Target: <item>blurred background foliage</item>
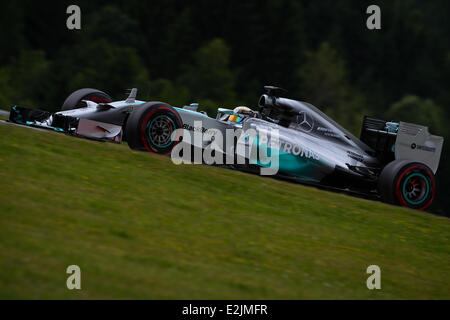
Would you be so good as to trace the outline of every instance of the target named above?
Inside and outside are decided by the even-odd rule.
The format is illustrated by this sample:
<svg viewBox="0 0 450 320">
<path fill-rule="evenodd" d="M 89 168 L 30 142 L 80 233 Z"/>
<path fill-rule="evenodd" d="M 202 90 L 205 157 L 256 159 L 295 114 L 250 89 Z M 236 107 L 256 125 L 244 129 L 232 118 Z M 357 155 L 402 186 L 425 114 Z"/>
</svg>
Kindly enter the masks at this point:
<svg viewBox="0 0 450 320">
<path fill-rule="evenodd" d="M 446 0 L 421 1 L 417 0 L 377 1 L 381 9 L 382 30 L 366 29 L 366 8 L 373 2 L 365 1 L 248 0 L 184 1 L 164 0 L 78 1 L 81 11 L 81 30 L 67 30 L 66 25 L 66 8 L 72 1 L 51 2 L 20 0 L 3 2 L 0 18 L 0 107 L 6 109 L 15 104 L 56 111 L 70 92 L 83 87 L 95 87 L 108 93 L 115 99 L 124 98 L 126 88 L 138 87 L 140 100 L 162 100 L 178 106 L 198 101 L 201 108 L 214 117 L 217 107 L 255 106 L 265 84 L 277 85 L 288 89 L 288 97 L 312 102 L 358 136 L 364 113 L 389 120 L 400 120 L 429 125 L 431 133 L 446 136 L 438 177 L 441 192 L 434 211 L 444 213 L 450 204 L 447 190 L 450 186 L 449 147 L 450 89 L 450 40 L 448 42 L 450 2 Z"/>
</svg>

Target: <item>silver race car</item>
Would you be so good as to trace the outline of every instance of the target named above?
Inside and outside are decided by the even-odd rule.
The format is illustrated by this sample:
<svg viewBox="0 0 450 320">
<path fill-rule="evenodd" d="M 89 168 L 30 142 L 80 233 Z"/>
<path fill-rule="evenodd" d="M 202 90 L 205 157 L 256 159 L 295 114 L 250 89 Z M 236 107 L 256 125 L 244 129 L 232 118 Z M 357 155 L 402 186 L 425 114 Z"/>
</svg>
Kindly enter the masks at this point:
<svg viewBox="0 0 450 320">
<path fill-rule="evenodd" d="M 239 144 L 249 144 L 246 135 L 249 131 L 256 132 L 257 149 L 261 147 L 260 133 L 277 133 L 277 144 L 265 144 L 268 153 L 277 154 L 277 176 L 291 178 L 302 182 L 379 198 L 386 202 L 422 210 L 430 206 L 436 194 L 435 174 L 438 168 L 443 142 L 443 137 L 431 135 L 425 126 L 398 121 L 388 121 L 364 116 L 361 134 L 359 139 L 311 104 L 282 97 L 284 89 L 266 85 L 264 94 L 260 97 L 256 111 L 243 106 L 232 109 L 219 108 L 216 118 L 209 117 L 206 113 L 198 111 L 198 103 L 179 108 L 157 101 L 148 102 L 136 100 L 137 89 L 132 89 L 127 99 L 113 102 L 110 96 L 99 90 L 86 88 L 75 91 L 65 100 L 61 111 L 54 113 L 15 106 L 11 108 L 10 121 L 20 124 L 45 128 L 91 139 L 115 142 L 126 141 L 131 148 L 169 155 L 179 143 L 189 144 L 195 149 L 205 150 L 220 136 L 230 141 L 227 131 L 237 133 L 231 137 L 232 141 L 216 144 L 214 151 L 233 161 L 223 161 L 231 167 L 249 171 L 269 166 L 257 157 L 253 159 L 248 152 L 239 153 Z M 187 140 L 184 135 L 174 136 L 177 131 L 201 133 L 204 138 Z M 236 163 L 237 157 L 244 158 L 244 162 Z"/>
</svg>

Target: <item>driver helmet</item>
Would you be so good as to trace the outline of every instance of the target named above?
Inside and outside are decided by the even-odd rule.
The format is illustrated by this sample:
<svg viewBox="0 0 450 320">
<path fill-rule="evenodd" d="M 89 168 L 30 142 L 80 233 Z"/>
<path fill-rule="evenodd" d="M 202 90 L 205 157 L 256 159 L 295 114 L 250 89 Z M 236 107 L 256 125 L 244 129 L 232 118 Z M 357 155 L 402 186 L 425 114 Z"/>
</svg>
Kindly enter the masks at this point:
<svg viewBox="0 0 450 320">
<path fill-rule="evenodd" d="M 242 122 L 243 119 L 247 117 L 255 117 L 256 115 L 256 113 L 252 110 L 249 108 L 245 106 L 238 106 L 240 107 L 236 107 L 233 111 L 233 114 L 231 114 L 228 120 L 231 122 L 235 122 L 238 123 Z"/>
</svg>

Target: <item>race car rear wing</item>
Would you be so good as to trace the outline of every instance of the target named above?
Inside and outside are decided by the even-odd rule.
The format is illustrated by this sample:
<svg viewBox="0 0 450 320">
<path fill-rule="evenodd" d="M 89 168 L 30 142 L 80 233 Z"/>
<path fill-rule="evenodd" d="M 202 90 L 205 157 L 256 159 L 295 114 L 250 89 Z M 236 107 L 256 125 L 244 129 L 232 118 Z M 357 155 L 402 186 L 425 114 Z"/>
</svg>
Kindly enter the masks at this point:
<svg viewBox="0 0 450 320">
<path fill-rule="evenodd" d="M 385 164 L 395 159 L 406 159 L 421 162 L 430 167 L 435 174 L 437 170 L 444 141 L 443 137 L 431 135 L 428 130 L 428 127 L 404 122 L 389 122 L 379 119 L 365 116 L 364 119 L 360 139 L 374 150 L 379 160 Z"/>
<path fill-rule="evenodd" d="M 423 163 L 430 167 L 435 174 L 437 171 L 440 159 L 444 138 L 440 136 L 431 135 L 428 130 L 428 127 L 404 122 L 400 122 L 399 125 L 395 145 L 395 159 L 409 159 L 418 161 Z"/>
</svg>

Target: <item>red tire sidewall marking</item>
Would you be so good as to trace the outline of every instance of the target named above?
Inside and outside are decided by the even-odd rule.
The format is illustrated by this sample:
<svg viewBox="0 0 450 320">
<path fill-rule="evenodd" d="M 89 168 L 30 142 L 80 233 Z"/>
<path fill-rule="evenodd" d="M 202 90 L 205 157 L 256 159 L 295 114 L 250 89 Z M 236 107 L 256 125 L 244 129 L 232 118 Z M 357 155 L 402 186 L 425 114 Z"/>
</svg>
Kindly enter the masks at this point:
<svg viewBox="0 0 450 320">
<path fill-rule="evenodd" d="M 181 129 L 182 127 L 182 123 L 181 119 L 177 113 L 173 111 L 173 109 L 163 106 L 159 106 L 161 107 L 156 107 L 153 109 L 147 114 L 142 122 L 141 129 L 141 137 L 140 137 L 143 144 L 146 149 L 151 152 L 158 153 L 158 151 L 150 146 L 149 146 L 145 137 L 146 125 L 150 117 L 157 111 L 162 110 L 166 110 L 176 117 L 179 122 L 180 126 Z M 177 138 L 177 141 L 175 141 L 173 146 L 174 146 L 179 142 Z M 172 152 L 170 151 L 162 155 L 168 155 Z"/>
<path fill-rule="evenodd" d="M 403 196 L 402 192 L 400 192 L 400 181 L 401 183 L 403 177 L 409 172 L 416 168 L 420 170 L 423 170 L 430 179 L 432 183 L 432 195 L 430 199 L 425 205 L 420 208 L 416 209 L 419 210 L 423 210 L 427 208 L 432 202 L 435 196 L 435 181 L 434 177 L 430 174 L 430 170 L 429 170 L 425 167 L 419 165 L 415 165 L 406 169 L 400 176 L 397 180 L 396 190 L 395 194 L 397 199 L 403 207 L 408 207 L 408 205 L 405 200 Z"/>
</svg>

